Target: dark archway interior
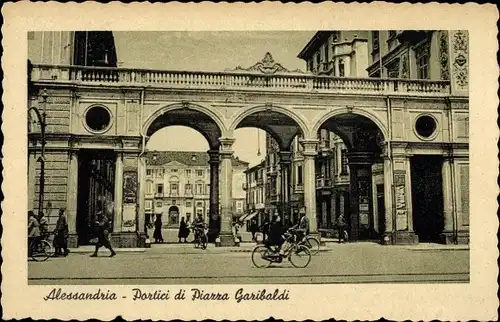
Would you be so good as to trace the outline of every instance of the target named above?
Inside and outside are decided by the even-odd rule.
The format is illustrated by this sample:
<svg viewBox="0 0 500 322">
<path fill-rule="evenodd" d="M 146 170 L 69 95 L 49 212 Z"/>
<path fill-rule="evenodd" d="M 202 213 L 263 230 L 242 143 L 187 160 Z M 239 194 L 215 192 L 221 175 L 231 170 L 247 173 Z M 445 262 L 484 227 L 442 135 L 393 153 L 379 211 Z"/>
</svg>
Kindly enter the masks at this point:
<svg viewBox="0 0 500 322">
<path fill-rule="evenodd" d="M 279 145 L 281 150 L 285 151 L 290 149 L 290 146 L 294 138 L 298 134 L 302 134 L 300 127 L 293 119 L 286 115 L 276 111 L 268 110 L 270 111 L 262 111 L 254 113 L 246 117 L 240 122 L 236 128 L 253 127 L 261 129 L 270 134 L 276 141 Z"/>
<path fill-rule="evenodd" d="M 322 124 L 321 129 L 326 129 L 333 132 L 341 138 L 349 151 L 352 152 L 373 152 L 376 154 L 380 154 L 382 145 L 384 140 L 382 133 L 376 124 L 367 117 L 351 113 L 347 113 L 332 117 Z"/>
<path fill-rule="evenodd" d="M 147 130 L 146 135 L 151 136 L 157 131 L 168 126 L 184 126 L 192 128 L 201 133 L 207 140 L 211 149 L 219 150 L 219 138 L 222 136 L 221 131 L 217 124 L 207 115 L 194 109 L 183 108 L 185 109 L 180 109 L 169 111 L 156 118 Z"/>
</svg>

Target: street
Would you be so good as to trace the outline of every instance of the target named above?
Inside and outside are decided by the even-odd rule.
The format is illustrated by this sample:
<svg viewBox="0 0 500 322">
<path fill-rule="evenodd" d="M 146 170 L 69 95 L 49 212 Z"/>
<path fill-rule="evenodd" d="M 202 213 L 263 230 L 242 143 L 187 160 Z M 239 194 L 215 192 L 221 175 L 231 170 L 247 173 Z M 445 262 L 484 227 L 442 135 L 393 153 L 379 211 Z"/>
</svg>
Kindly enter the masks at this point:
<svg viewBox="0 0 500 322">
<path fill-rule="evenodd" d="M 284 284 L 327 283 L 402 283 L 423 282 L 427 283 L 462 282 L 469 282 L 469 250 L 464 248 L 413 246 L 383 246 L 372 243 L 357 243 L 345 244 L 327 243 L 319 254 L 313 256 L 310 265 L 304 269 L 295 268 L 288 262 L 261 269 L 254 267 L 251 260 L 251 252 L 253 245 L 248 243 L 240 247 L 220 248 L 209 245 L 208 250 L 194 249 L 192 245 L 153 245 L 150 249 L 134 251 L 118 250 L 118 255 L 112 258 L 108 257 L 109 251 L 105 249 L 100 250 L 100 257 L 90 258 L 90 251 L 72 252 L 67 258 L 51 258 L 45 262 L 37 262 L 29 261 L 28 268 L 29 284 L 36 285 L 99 284 L 103 285 L 126 284 Z"/>
</svg>

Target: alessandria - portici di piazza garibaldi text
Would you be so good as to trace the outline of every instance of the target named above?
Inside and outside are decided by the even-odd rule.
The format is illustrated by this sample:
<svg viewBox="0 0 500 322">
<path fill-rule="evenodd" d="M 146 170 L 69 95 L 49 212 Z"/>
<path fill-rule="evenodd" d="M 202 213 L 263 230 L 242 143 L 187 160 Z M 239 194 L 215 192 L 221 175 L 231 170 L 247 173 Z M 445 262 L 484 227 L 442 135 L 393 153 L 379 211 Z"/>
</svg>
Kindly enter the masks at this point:
<svg viewBox="0 0 500 322">
<path fill-rule="evenodd" d="M 196 288 L 192 288 L 188 291 L 183 288 L 173 295 L 169 290 L 164 290 L 144 291 L 139 288 L 132 288 L 131 295 L 133 301 L 164 300 L 219 301 L 225 301 L 234 300 L 238 303 L 246 301 L 272 301 L 289 300 L 289 289 L 277 289 L 272 290 L 262 289 L 255 292 L 246 292 L 243 288 L 239 288 L 231 297 L 229 293 L 223 292 L 208 292 L 202 289 Z M 117 293 L 109 290 L 101 290 L 100 288 L 94 292 L 66 292 L 61 288 L 54 288 L 43 298 L 45 301 L 54 300 L 67 300 L 71 301 L 86 300 L 116 300 L 120 297 L 128 297 L 125 295 L 118 296 Z"/>
</svg>

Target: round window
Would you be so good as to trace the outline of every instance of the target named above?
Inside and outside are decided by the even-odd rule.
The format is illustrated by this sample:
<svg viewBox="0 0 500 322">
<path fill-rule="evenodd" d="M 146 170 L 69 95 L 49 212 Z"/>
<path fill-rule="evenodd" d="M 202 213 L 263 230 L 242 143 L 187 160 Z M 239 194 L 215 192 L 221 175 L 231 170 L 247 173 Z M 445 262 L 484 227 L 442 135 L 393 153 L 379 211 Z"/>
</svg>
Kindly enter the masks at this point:
<svg viewBox="0 0 500 322">
<path fill-rule="evenodd" d="M 109 111 L 105 108 L 101 106 L 94 106 L 89 108 L 86 114 L 85 119 L 87 126 L 92 130 L 97 132 L 101 132 L 106 130 L 109 126 L 111 122 L 111 115 Z"/>
<path fill-rule="evenodd" d="M 415 125 L 416 132 L 421 136 L 425 138 L 429 138 L 430 137 L 435 133 L 437 126 L 435 119 L 433 117 L 426 115 L 425 115 L 418 117 L 418 118 Z"/>
</svg>

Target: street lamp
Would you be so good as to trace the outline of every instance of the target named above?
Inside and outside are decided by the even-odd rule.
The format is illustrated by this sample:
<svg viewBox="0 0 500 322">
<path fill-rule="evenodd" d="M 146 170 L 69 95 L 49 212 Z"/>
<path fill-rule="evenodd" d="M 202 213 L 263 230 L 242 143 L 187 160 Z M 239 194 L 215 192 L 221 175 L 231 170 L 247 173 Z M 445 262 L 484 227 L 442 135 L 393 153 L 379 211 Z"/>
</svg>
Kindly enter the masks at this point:
<svg viewBox="0 0 500 322">
<path fill-rule="evenodd" d="M 41 94 L 43 101 L 42 109 L 42 114 L 37 107 L 30 107 L 28 110 L 28 118 L 30 111 L 34 111 L 40 125 L 41 137 L 41 154 L 37 161 L 40 162 L 40 169 L 39 196 L 38 211 L 40 215 L 43 209 L 44 197 L 45 175 L 45 156 L 46 134 L 46 106 L 48 94 L 45 88 Z"/>
</svg>

